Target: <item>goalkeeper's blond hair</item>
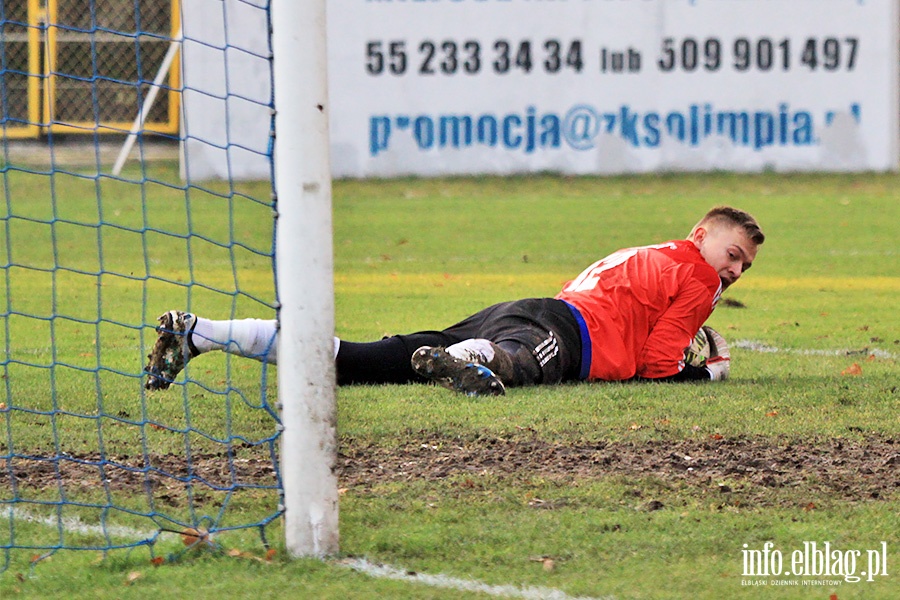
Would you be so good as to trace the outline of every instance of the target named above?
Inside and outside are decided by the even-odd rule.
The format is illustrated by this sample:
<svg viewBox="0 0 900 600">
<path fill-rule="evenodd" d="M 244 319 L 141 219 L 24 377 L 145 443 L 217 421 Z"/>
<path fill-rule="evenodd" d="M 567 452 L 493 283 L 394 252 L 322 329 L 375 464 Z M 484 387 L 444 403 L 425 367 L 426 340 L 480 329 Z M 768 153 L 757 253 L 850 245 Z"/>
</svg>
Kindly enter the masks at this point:
<svg viewBox="0 0 900 600">
<path fill-rule="evenodd" d="M 692 230 L 692 234 L 698 227 L 707 226 L 711 224 L 738 227 L 742 228 L 748 239 L 758 246 L 764 243 L 765 239 L 765 235 L 754 217 L 745 211 L 729 206 L 717 206 L 712 209 L 696 224 Z"/>
</svg>

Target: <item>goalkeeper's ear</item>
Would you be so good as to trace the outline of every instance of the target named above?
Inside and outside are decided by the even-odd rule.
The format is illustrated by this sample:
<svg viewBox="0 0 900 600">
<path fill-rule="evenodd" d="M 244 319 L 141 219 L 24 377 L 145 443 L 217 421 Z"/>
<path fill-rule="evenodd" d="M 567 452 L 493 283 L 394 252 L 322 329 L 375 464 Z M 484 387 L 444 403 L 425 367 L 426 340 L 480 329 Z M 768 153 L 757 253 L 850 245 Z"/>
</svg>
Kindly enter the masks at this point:
<svg viewBox="0 0 900 600">
<path fill-rule="evenodd" d="M 703 326 L 703 329 L 706 333 L 710 346 L 710 357 L 707 359 L 705 367 L 710 372 L 710 376 L 713 381 L 721 381 L 727 379 L 730 372 L 730 351 L 727 343 L 723 337 L 716 331 L 708 326 Z"/>
</svg>

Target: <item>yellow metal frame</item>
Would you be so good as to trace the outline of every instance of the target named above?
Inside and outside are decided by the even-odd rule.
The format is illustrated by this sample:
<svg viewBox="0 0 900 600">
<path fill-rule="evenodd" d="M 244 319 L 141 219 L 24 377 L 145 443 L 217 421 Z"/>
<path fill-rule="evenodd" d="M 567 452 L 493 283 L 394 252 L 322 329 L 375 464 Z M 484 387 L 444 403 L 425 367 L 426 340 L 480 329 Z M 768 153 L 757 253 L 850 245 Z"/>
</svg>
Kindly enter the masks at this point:
<svg viewBox="0 0 900 600">
<path fill-rule="evenodd" d="M 55 82 L 52 74 L 56 65 L 57 37 L 57 28 L 54 24 L 57 20 L 57 0 L 49 0 L 45 12 L 42 17 L 45 35 L 41 41 L 43 45 L 42 51 L 43 63 L 41 72 L 43 85 L 42 128 L 52 122 L 52 114 L 55 107 Z M 39 48 L 34 48 L 34 52 L 39 52 Z"/>
<path fill-rule="evenodd" d="M 28 68 L 27 83 L 27 116 L 29 124 L 17 126 L 7 126 L 4 131 L 6 138 L 33 138 L 39 136 L 41 129 L 39 122 L 41 111 L 41 86 L 42 74 L 40 62 L 40 31 L 43 13 L 39 0 L 28 0 L 27 9 Z"/>
<path fill-rule="evenodd" d="M 27 89 L 29 125 L 7 128 L 6 135 L 12 138 L 38 137 L 41 132 L 72 133 L 121 133 L 130 131 L 133 121 L 93 123 L 89 122 L 55 123 L 53 119 L 56 103 L 56 87 L 59 76 L 55 74 L 58 53 L 58 31 L 57 20 L 59 0 L 46 0 L 46 8 L 41 7 L 41 0 L 28 0 L 28 64 L 29 74 Z M 180 62 L 176 60 L 169 72 L 168 111 L 167 120 L 163 122 L 148 122 L 144 124 L 143 131 L 171 134 L 179 133 L 181 71 Z M 181 28 L 179 0 L 171 0 L 171 39 L 177 36 Z M 42 30 L 47 33 L 43 37 Z"/>
</svg>

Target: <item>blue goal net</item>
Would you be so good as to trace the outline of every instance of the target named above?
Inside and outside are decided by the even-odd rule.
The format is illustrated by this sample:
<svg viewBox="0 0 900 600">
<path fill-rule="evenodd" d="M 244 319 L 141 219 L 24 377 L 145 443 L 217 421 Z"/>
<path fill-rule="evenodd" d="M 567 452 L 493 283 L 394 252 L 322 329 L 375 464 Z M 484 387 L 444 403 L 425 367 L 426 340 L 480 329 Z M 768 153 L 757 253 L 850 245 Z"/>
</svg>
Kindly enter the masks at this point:
<svg viewBox="0 0 900 600">
<path fill-rule="evenodd" d="M 277 317 L 274 272 L 274 210 L 271 177 L 271 100 L 268 2 L 239 0 L 192 3 L 192 13 L 169 0 L 49 0 L 41 7 L 31 0 L 4 0 L 0 5 L 0 134 L 0 349 L 0 570 L 34 562 L 61 549 L 148 549 L 151 558 L 175 554 L 195 542 L 194 529 L 211 533 L 201 543 L 267 544 L 266 529 L 281 516 L 281 489 L 276 450 L 280 430 L 273 367 L 220 353 L 189 363 L 168 390 L 147 391 L 144 371 L 159 315 L 174 308 L 216 319 Z M 242 132 L 238 122 L 249 113 L 267 125 L 260 131 Z M 249 79 L 231 76 L 236 66 L 255 75 Z"/>
</svg>

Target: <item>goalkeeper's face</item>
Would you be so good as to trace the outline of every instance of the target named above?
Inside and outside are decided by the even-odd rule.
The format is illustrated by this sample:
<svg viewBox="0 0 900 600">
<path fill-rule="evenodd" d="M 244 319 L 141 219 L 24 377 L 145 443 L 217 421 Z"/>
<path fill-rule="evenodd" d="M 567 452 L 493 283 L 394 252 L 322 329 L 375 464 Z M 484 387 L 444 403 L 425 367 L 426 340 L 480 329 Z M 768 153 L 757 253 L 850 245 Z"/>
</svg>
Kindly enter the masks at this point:
<svg viewBox="0 0 900 600">
<path fill-rule="evenodd" d="M 723 289 L 728 287 L 740 278 L 743 273 L 750 268 L 757 254 L 757 245 L 749 238 L 741 227 L 712 223 L 707 226 L 698 227 L 693 234 L 692 239 L 703 257 L 718 273 L 723 285 Z"/>
</svg>

